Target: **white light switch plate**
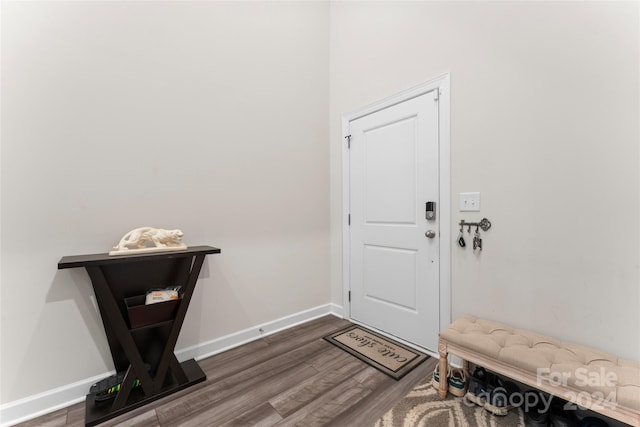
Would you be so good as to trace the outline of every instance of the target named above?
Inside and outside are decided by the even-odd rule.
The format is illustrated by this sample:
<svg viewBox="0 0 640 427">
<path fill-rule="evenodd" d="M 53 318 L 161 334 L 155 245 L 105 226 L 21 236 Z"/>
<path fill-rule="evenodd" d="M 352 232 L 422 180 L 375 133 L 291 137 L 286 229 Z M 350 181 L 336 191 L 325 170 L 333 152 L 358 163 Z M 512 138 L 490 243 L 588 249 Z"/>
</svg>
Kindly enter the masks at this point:
<svg viewBox="0 0 640 427">
<path fill-rule="evenodd" d="M 460 193 L 460 197 L 459 210 L 462 211 L 480 211 L 480 192 L 469 192 L 467 193 Z"/>
</svg>

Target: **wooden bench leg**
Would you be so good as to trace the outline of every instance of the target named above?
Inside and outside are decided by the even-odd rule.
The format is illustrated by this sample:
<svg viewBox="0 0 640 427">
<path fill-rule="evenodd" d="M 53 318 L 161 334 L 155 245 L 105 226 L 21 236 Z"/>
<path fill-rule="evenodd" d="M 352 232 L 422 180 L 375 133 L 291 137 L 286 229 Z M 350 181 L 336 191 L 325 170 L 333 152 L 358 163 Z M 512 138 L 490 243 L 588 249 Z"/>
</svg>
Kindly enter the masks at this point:
<svg viewBox="0 0 640 427">
<path fill-rule="evenodd" d="M 440 341 L 438 346 L 439 350 L 439 389 L 438 391 L 440 399 L 444 399 L 447 395 L 448 385 L 447 370 L 448 372 L 448 354 L 446 344 Z"/>
</svg>

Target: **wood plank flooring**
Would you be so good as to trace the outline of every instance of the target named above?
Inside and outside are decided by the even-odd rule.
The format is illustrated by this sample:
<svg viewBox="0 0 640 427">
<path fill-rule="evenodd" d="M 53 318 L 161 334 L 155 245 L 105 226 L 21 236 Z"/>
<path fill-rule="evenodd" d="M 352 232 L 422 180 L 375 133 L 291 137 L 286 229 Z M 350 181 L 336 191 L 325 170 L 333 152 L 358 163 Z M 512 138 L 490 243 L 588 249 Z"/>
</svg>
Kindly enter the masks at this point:
<svg viewBox="0 0 640 427">
<path fill-rule="evenodd" d="M 322 339 L 326 335 L 350 323 L 329 315 L 199 361 L 201 367 L 207 375 L 206 381 L 106 422 L 102 426 L 168 427 L 173 426 L 370 426 L 405 395 L 421 380 L 432 372 L 437 361 L 431 357 L 398 382 Z M 22 427 L 84 426 L 84 402 L 21 424 Z"/>
</svg>

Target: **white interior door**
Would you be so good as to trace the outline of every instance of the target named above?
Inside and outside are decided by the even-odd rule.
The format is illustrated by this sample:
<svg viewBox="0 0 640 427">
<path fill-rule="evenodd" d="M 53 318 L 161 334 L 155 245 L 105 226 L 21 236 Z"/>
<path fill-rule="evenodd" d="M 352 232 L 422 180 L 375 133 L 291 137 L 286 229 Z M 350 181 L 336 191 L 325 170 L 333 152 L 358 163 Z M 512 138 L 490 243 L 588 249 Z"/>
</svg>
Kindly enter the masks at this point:
<svg viewBox="0 0 640 427">
<path fill-rule="evenodd" d="M 349 122 L 350 143 L 349 158 L 349 198 L 350 222 L 349 229 L 351 318 L 435 352 L 440 321 L 439 302 L 439 255 L 440 251 L 438 166 L 439 162 L 438 89 L 353 120 Z M 426 202 L 435 202 L 435 219 L 426 219 Z"/>
</svg>

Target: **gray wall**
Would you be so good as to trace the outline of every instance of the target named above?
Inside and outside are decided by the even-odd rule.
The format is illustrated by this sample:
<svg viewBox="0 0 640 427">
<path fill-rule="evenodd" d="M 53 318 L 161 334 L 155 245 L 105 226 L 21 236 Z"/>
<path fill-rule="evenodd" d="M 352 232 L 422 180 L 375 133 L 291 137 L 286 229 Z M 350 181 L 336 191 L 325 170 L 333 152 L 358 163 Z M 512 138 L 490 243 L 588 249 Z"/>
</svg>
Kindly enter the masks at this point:
<svg viewBox="0 0 640 427">
<path fill-rule="evenodd" d="M 623 357 L 640 360 L 640 281 L 639 272 L 640 166 L 639 3 L 628 2 L 336 2 L 331 9 L 332 266 L 333 300 L 341 302 L 341 151 L 340 116 L 446 72 L 451 74 L 451 138 L 452 234 L 456 238 L 460 219 L 475 221 L 487 216 L 494 226 L 483 235 L 484 249 L 480 255 L 452 246 L 452 317 L 466 313 L 482 316 L 614 352 Z M 481 212 L 459 212 L 458 193 L 481 191 Z"/>
<path fill-rule="evenodd" d="M 640 359 L 639 231 L 640 206 L 639 97 L 639 12 L 637 3 L 377 2 L 2 2 L 1 289 L 1 403 L 10 402 L 96 375 L 113 368 L 87 276 L 83 271 L 55 270 L 62 255 L 105 252 L 129 229 L 143 225 L 183 229 L 188 245 L 209 244 L 223 248 L 223 253 L 209 258 L 177 346 L 182 349 L 329 302 L 341 304 L 341 115 L 449 71 L 452 83 L 452 222 L 489 217 L 495 226 L 485 234 L 485 251 L 478 257 L 454 247 L 452 258 L 452 306 L 454 317 L 464 312 L 484 316 L 610 350 L 628 358 Z M 458 192 L 481 191 L 482 213 L 465 215 L 457 211 Z"/>
<path fill-rule="evenodd" d="M 56 264 L 63 255 L 106 252 L 130 229 L 144 225 L 182 229 L 188 245 L 208 244 L 222 248 L 222 254 L 209 257 L 177 346 L 181 349 L 330 302 L 329 286 L 328 49 L 328 3 L 112 2 L 2 2 L 2 349 L 1 402 L 7 402 L 103 373 L 113 368 L 88 277 L 81 269 L 57 271 Z"/>
</svg>

